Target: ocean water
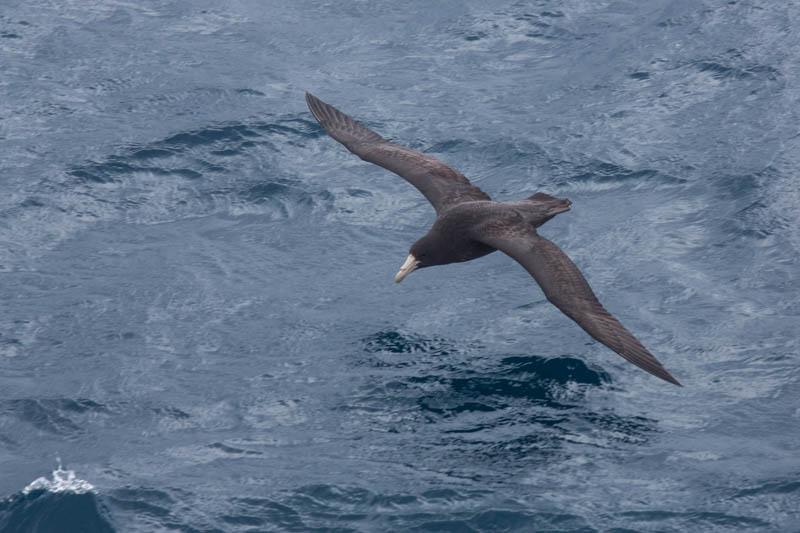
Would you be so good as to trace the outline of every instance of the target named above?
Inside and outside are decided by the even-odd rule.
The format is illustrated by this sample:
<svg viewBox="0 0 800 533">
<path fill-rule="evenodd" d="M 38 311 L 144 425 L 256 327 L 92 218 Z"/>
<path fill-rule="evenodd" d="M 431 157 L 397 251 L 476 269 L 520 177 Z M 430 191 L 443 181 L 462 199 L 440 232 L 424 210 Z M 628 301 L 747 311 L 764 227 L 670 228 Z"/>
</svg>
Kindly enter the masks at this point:
<svg viewBox="0 0 800 533">
<path fill-rule="evenodd" d="M 3 0 L 0 15 L 0 532 L 517 531 L 579 532 L 800 531 L 800 39 L 798 3 L 773 0 L 519 1 L 366 2 Z M 386 136 L 450 163 L 497 200 L 518 200 L 539 191 L 572 199 L 573 208 L 540 228 L 579 264 L 600 298 L 686 387 L 674 387 L 646 374 L 597 343 L 548 303 L 527 272 L 503 254 L 415 273 L 398 286 L 392 277 L 435 216 L 425 199 L 399 177 L 360 160 L 326 135 L 305 107 L 306 89 Z"/>
</svg>

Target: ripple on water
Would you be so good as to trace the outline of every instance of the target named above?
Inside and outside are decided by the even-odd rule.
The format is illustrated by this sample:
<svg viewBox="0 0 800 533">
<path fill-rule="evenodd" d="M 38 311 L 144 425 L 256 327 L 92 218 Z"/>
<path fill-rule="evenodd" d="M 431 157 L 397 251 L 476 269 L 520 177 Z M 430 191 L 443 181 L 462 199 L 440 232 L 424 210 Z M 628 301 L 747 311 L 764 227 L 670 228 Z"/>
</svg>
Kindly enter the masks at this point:
<svg viewBox="0 0 800 533">
<path fill-rule="evenodd" d="M 682 512 L 660 511 L 649 510 L 651 511 L 634 511 L 624 512 L 619 515 L 630 521 L 631 526 L 650 528 L 657 525 L 675 527 L 680 531 L 698 530 L 711 531 L 732 531 L 744 528 L 763 528 L 772 526 L 769 522 L 755 518 L 718 512 L 704 512 L 696 511 Z"/>
<path fill-rule="evenodd" d="M 95 161 L 90 161 L 67 168 L 60 177 L 42 181 L 21 198 L 17 206 L 4 211 L 1 218 L 10 221 L 12 232 L 27 246 L 28 252 L 39 247 L 47 248 L 68 238 L 76 232 L 98 221 L 121 221 L 137 224 L 155 224 L 209 216 L 215 214 L 238 216 L 252 214 L 278 220 L 317 212 L 324 214 L 334 210 L 334 193 L 323 187 L 308 184 L 287 171 L 286 159 L 292 159 L 296 147 L 323 134 L 321 128 L 303 119 L 290 115 L 269 120 L 213 126 L 180 133 L 147 143 L 133 145 Z"/>
<path fill-rule="evenodd" d="M 423 353 L 432 356 L 443 356 L 456 351 L 459 347 L 443 338 L 430 338 L 388 330 L 371 335 L 362 340 L 363 351 L 369 354 L 404 354 Z M 403 360 L 408 361 L 408 357 L 401 360 L 395 359 L 397 365 L 404 365 Z M 377 360 L 371 359 L 379 367 L 385 364 Z"/>
<path fill-rule="evenodd" d="M 780 72 L 776 69 L 767 65 L 753 64 L 744 65 L 740 67 L 713 60 L 704 60 L 694 63 L 695 68 L 700 72 L 706 73 L 716 80 L 759 80 L 776 81 L 781 77 Z"/>
<path fill-rule="evenodd" d="M 370 530 L 399 531 L 517 531 L 536 523 L 538 528 L 562 527 L 577 528 L 586 526 L 585 521 L 576 515 L 549 513 L 533 513 L 514 501 L 503 502 L 498 505 L 486 507 L 486 499 L 492 495 L 489 491 L 474 490 L 433 489 L 414 494 L 406 492 L 380 493 L 358 487 L 323 484 L 301 486 L 274 498 L 234 498 L 229 501 L 231 507 L 222 519 L 230 527 L 256 526 L 277 528 L 288 531 L 362 531 Z M 483 509 L 476 512 L 476 507 Z"/>
<path fill-rule="evenodd" d="M 474 346 L 464 346 L 452 341 L 393 331 L 384 331 L 363 339 L 363 355 L 352 360 L 359 370 L 368 372 L 364 384 L 339 407 L 355 430 L 401 435 L 427 435 L 426 439 L 413 439 L 404 445 L 393 443 L 388 450 L 396 460 L 405 453 L 430 457 L 430 468 L 473 478 L 490 477 L 515 463 L 514 471 L 580 452 L 574 447 L 615 448 L 646 442 L 656 429 L 655 422 L 639 416 L 622 416 L 608 409 L 593 407 L 586 395 L 607 385 L 611 380 L 607 374 L 569 356 L 550 358 L 533 355 L 500 356 L 488 354 Z M 475 465 L 478 457 L 483 469 L 467 469 L 464 465 Z"/>
<path fill-rule="evenodd" d="M 41 431 L 67 438 L 74 438 L 85 431 L 82 418 L 102 414 L 107 414 L 108 411 L 105 406 L 88 399 L 71 399 L 67 398 L 39 399 L 20 398 L 14 399 L 0 400 L 0 414 L 11 417 L 25 424 L 29 424 Z"/>
<path fill-rule="evenodd" d="M 509 6 L 504 10 L 498 10 L 487 16 L 486 14 L 479 18 L 472 17 L 463 19 L 460 24 L 451 30 L 453 35 L 475 45 L 482 44 L 486 46 L 498 46 L 521 42 L 544 43 L 580 39 L 580 35 L 576 34 L 564 12 L 557 10 L 546 10 L 537 11 L 527 4 L 520 3 Z"/>
<path fill-rule="evenodd" d="M 587 164 L 575 167 L 572 173 L 564 178 L 558 185 L 566 190 L 587 191 L 601 191 L 613 189 L 625 186 L 635 189 L 642 187 L 665 186 L 673 186 L 686 183 L 685 179 L 669 175 L 659 170 L 649 169 L 633 170 L 620 165 L 603 161 L 594 161 Z"/>
<path fill-rule="evenodd" d="M 116 517 L 127 517 L 129 526 L 137 525 L 135 530 L 152 531 L 167 529 L 175 529 L 187 531 L 192 530 L 182 519 L 176 517 L 172 511 L 179 502 L 179 495 L 174 495 L 167 491 L 143 487 L 124 487 L 111 490 L 104 496 L 104 501 Z"/>
</svg>

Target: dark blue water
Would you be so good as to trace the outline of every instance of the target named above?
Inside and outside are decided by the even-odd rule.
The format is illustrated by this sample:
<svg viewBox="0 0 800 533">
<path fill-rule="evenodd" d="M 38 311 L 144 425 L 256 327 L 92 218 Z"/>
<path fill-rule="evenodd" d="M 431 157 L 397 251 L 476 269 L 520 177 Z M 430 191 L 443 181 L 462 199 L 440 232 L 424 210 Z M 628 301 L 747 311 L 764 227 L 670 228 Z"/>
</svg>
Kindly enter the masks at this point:
<svg viewBox="0 0 800 533">
<path fill-rule="evenodd" d="M 800 527 L 800 290 L 800 6 L 784 1 L 699 1 L 371 2 L 3 1 L 0 14 L 0 531 L 231 531 L 568 531 L 572 532 L 797 531 Z M 392 281 L 412 242 L 426 231 L 435 214 L 421 195 L 401 179 L 350 154 L 321 130 L 304 106 L 307 89 L 388 137 L 449 162 L 497 200 L 521 199 L 539 191 L 572 199 L 573 208 L 540 229 L 578 263 L 606 306 L 686 385 L 681 389 L 659 381 L 597 344 L 552 306 L 524 270 L 503 254 L 412 274 L 401 286 Z"/>
</svg>

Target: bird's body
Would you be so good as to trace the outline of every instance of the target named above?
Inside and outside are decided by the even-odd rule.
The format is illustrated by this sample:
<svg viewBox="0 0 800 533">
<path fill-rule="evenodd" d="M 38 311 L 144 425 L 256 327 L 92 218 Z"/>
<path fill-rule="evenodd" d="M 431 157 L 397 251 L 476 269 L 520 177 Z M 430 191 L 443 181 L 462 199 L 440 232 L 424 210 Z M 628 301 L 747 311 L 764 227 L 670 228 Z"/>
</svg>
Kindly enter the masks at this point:
<svg viewBox="0 0 800 533">
<path fill-rule="evenodd" d="M 469 261 L 500 250 L 519 262 L 539 284 L 548 300 L 579 325 L 594 338 L 637 366 L 670 383 L 681 385 L 636 338 L 602 306 L 580 271 L 560 248 L 537 233 L 536 229 L 554 216 L 570 209 L 571 203 L 568 199 L 558 198 L 539 192 L 525 200 L 513 202 L 497 202 L 455 170 L 433 157 L 390 142 L 333 107 L 306 92 L 306 100 L 314 116 L 331 136 L 361 158 L 395 172 L 416 187 L 434 206 L 438 216 L 429 231 L 412 245 L 407 259 L 395 278 L 398 283 L 417 268 Z"/>
<path fill-rule="evenodd" d="M 429 263 L 444 264 L 467 261 L 481 257 L 497 250 L 473 238 L 473 234 L 499 211 L 497 202 L 487 201 L 472 201 L 454 205 L 439 214 L 428 232 L 428 237 L 437 241 L 434 246 L 437 259 L 430 258 Z M 519 216 L 514 212 L 510 212 L 505 215 L 511 217 Z"/>
</svg>

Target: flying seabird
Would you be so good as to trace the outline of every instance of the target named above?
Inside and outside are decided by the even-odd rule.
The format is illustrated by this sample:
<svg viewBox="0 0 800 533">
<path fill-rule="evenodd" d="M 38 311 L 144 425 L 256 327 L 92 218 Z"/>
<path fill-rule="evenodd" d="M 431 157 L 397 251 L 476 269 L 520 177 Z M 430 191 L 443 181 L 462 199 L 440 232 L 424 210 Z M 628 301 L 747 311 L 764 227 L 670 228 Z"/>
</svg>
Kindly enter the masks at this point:
<svg viewBox="0 0 800 533">
<path fill-rule="evenodd" d="M 515 202 L 496 202 L 453 168 L 433 157 L 390 142 L 332 106 L 306 92 L 306 99 L 309 109 L 328 134 L 362 159 L 387 169 L 401 176 L 419 190 L 434 207 L 437 217 L 429 232 L 412 245 L 408 257 L 394 279 L 399 283 L 415 270 L 426 267 L 472 260 L 498 250 L 504 252 L 522 265 L 539 284 L 547 299 L 595 339 L 638 367 L 670 383 L 682 386 L 643 345 L 613 316 L 602 306 L 579 269 L 559 247 L 537 233 L 536 229 L 557 214 L 570 210 L 571 202 L 565 198 L 558 198 L 539 192 L 524 200 Z"/>
</svg>

